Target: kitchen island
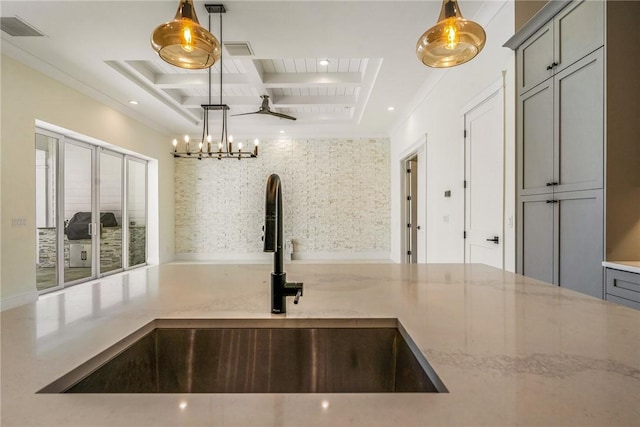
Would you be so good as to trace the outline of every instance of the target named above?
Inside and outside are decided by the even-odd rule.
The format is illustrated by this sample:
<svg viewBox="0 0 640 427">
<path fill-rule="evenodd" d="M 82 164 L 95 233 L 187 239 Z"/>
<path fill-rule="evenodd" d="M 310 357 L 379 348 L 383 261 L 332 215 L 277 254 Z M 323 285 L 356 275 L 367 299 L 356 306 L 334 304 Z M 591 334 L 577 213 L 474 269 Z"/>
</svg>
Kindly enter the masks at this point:
<svg viewBox="0 0 640 427">
<path fill-rule="evenodd" d="M 413 265 L 387 264 L 291 264 L 286 266 L 289 280 L 304 281 L 304 293 L 299 305 L 289 304 L 286 318 L 397 318 L 447 387 L 450 393 L 318 394 L 37 394 L 37 391 L 154 319 L 265 319 L 286 317 L 270 314 L 269 265 L 166 264 L 136 270 L 41 297 L 37 302 L 1 313 L 1 426 L 288 426 L 567 425 L 638 426 L 640 415 L 640 312 L 484 265 L 441 264 Z"/>
</svg>

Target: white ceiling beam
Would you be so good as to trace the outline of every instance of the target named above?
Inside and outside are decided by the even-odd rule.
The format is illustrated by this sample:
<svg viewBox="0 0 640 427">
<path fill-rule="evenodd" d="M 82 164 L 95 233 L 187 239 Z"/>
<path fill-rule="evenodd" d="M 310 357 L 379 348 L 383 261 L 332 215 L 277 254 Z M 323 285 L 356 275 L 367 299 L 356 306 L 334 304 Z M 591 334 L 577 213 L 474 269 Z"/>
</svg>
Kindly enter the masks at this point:
<svg viewBox="0 0 640 427">
<path fill-rule="evenodd" d="M 242 105 L 251 106 L 258 108 L 261 102 L 260 98 L 253 96 L 226 96 L 224 94 L 222 100 L 224 104 L 238 106 Z M 199 107 L 204 104 L 209 104 L 208 96 L 190 96 L 186 97 L 183 97 L 181 101 L 181 105 L 186 108 L 190 108 Z M 219 95 L 212 95 L 211 104 L 218 104 L 220 100 Z"/>
<path fill-rule="evenodd" d="M 293 108 L 301 106 L 333 106 L 337 105 L 344 106 L 354 106 L 357 102 L 357 96 L 281 96 L 270 98 L 271 106 L 279 108 Z M 259 98 L 252 96 L 223 96 L 223 103 L 233 106 L 255 106 L 257 108 L 261 102 Z M 209 103 L 208 96 L 189 96 L 187 97 L 182 97 L 180 101 L 181 105 L 186 108 L 199 108 L 201 105 Z M 212 95 L 211 103 L 216 104 L 220 102 L 219 95 Z"/>
<path fill-rule="evenodd" d="M 307 121 L 312 122 L 318 121 L 322 122 L 327 121 L 350 121 L 352 117 L 350 110 L 334 112 L 287 112 L 286 114 L 296 117 L 297 121 L 293 122 L 285 119 L 280 119 L 276 117 L 260 114 L 239 116 L 233 117 L 234 114 L 242 114 L 242 111 L 234 111 L 233 108 L 229 114 L 232 118 L 232 128 L 241 129 L 243 118 L 258 120 L 263 124 L 269 124 L 273 122 L 275 125 L 279 124 L 290 124 L 303 122 Z M 219 115 L 210 116 L 210 123 L 215 125 L 221 122 Z"/>
<path fill-rule="evenodd" d="M 223 79 L 223 86 L 254 86 L 258 91 L 268 88 L 303 87 L 342 86 L 360 86 L 362 82 L 362 73 L 264 73 L 256 68 L 254 61 L 248 60 L 247 64 L 247 74 L 224 74 Z M 153 83 L 159 88 L 190 88 L 206 86 L 208 81 L 207 73 L 189 74 L 154 74 Z M 219 85 L 219 74 L 212 74 L 212 85 Z"/>
<path fill-rule="evenodd" d="M 291 87 L 318 87 L 331 85 L 350 86 L 360 86 L 362 82 L 362 77 L 361 73 L 350 73 L 265 73 L 263 79 L 265 87 L 276 87 L 280 88 Z"/>
<path fill-rule="evenodd" d="M 124 62 L 114 61 L 105 61 L 105 63 L 121 74 L 124 77 L 136 84 L 163 104 L 172 110 L 192 124 L 196 125 L 199 123 L 200 119 L 194 116 L 190 111 L 186 110 L 171 96 L 165 92 L 159 90 L 152 84 L 134 68 Z"/>
<path fill-rule="evenodd" d="M 312 105 L 352 105 L 356 104 L 357 100 L 356 96 L 280 96 L 272 98 L 272 104 L 277 107 L 292 107 Z"/>
<path fill-rule="evenodd" d="M 368 104 L 370 96 L 381 68 L 383 60 L 381 57 L 376 59 L 364 59 L 364 70 L 363 87 L 359 95 L 357 104 L 354 111 L 354 118 L 356 123 L 360 123 L 365 110 Z"/>
<path fill-rule="evenodd" d="M 208 74 L 204 73 L 200 73 L 196 74 L 155 74 L 154 83 L 157 87 L 165 89 L 170 88 L 200 88 L 208 85 Z M 251 83 L 245 74 L 223 74 L 223 86 L 232 85 L 237 85 L 246 86 L 251 84 Z M 219 86 L 219 74 L 212 74 L 211 81 L 213 86 Z"/>
</svg>

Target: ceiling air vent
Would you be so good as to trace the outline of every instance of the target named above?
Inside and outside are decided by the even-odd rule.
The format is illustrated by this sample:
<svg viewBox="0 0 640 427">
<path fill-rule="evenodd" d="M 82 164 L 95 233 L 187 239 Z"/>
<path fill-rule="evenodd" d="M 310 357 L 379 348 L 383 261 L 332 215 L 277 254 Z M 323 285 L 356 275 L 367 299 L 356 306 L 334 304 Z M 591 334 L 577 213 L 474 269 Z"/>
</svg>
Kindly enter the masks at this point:
<svg viewBox="0 0 640 427">
<path fill-rule="evenodd" d="M 33 27 L 26 23 L 18 17 L 0 17 L 0 30 L 5 32 L 12 36 L 22 37 L 27 36 L 35 36 L 40 37 L 45 36 Z"/>
<path fill-rule="evenodd" d="M 224 45 L 227 51 L 230 56 L 253 56 L 253 52 L 248 42 L 225 42 Z"/>
</svg>

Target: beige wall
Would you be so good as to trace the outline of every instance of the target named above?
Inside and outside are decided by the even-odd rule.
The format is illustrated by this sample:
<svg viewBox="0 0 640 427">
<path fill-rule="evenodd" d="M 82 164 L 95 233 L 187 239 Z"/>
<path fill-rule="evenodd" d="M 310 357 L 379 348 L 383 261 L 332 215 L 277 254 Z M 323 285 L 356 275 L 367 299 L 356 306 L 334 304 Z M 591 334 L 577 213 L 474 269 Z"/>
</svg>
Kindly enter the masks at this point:
<svg viewBox="0 0 640 427">
<path fill-rule="evenodd" d="M 1 256 L 0 297 L 4 307 L 13 305 L 11 302 L 35 297 L 35 157 L 34 136 L 37 119 L 141 154 L 158 160 L 157 165 L 159 180 L 158 209 L 159 221 L 157 226 L 159 239 L 157 251 L 150 247 L 150 254 L 157 253 L 160 262 L 172 260 L 174 251 L 174 194 L 173 185 L 174 161 L 167 153 L 165 142 L 169 140 L 169 136 L 152 129 L 6 56 L 2 56 L 1 67 L 1 160 L 0 176 L 1 190 Z M 12 226 L 12 218 L 25 218 L 27 223 L 23 226 Z"/>
<path fill-rule="evenodd" d="M 477 57 L 463 65 L 439 71 L 441 77 L 436 86 L 429 90 L 407 119 L 398 125 L 391 134 L 391 181 L 392 207 L 391 215 L 392 237 L 392 259 L 399 262 L 404 252 L 402 246 L 402 201 L 401 194 L 402 161 L 419 144 L 426 142 L 426 217 L 421 220 L 426 222 L 426 230 L 418 238 L 419 248 L 426 247 L 426 263 L 464 262 L 464 242 L 462 232 L 465 227 L 465 195 L 463 184 L 465 175 L 464 114 L 482 100 L 477 97 L 490 95 L 487 90 L 493 88 L 497 82 L 505 82 L 505 120 L 504 137 L 505 159 L 504 222 L 505 268 L 511 271 L 515 270 L 515 187 L 515 53 L 501 45 L 513 35 L 514 9 L 513 2 L 506 2 L 485 27 L 487 34 L 487 45 Z M 445 190 L 451 190 L 451 197 L 442 197 Z"/>
<path fill-rule="evenodd" d="M 515 0 L 515 32 L 519 31 L 525 23 L 537 13 L 547 2 L 546 0 Z"/>
<path fill-rule="evenodd" d="M 606 202 L 606 259 L 611 261 L 640 260 L 640 125 L 638 121 L 640 117 L 640 80 L 637 75 L 640 68 L 640 28 L 637 24 L 637 19 L 640 15 L 640 1 L 608 1 L 607 6 L 607 21 L 616 25 L 607 25 L 607 147 Z"/>
</svg>

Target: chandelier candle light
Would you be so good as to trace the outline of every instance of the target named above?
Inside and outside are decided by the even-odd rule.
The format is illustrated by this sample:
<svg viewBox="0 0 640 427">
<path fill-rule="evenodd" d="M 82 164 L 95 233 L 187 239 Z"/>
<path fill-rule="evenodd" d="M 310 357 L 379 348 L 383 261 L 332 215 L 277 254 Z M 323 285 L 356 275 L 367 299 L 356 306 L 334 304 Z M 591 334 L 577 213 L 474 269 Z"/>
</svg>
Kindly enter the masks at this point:
<svg viewBox="0 0 640 427">
<path fill-rule="evenodd" d="M 191 152 L 190 137 L 186 134 L 182 144 L 176 139 L 172 140 L 173 150 L 172 154 L 174 158 L 192 158 L 200 160 L 204 158 L 219 159 L 217 160 L 232 158 L 242 159 L 243 158 L 256 158 L 258 155 L 258 150 L 259 140 L 255 138 L 253 150 L 243 149 L 243 145 L 240 141 L 236 152 L 233 148 L 233 135 L 228 135 L 227 116 L 227 111 L 230 109 L 228 105 L 222 103 L 223 64 L 222 57 L 222 52 L 220 52 L 220 60 L 219 64 L 220 72 L 220 104 L 211 104 L 211 67 L 208 71 L 208 95 L 209 103 L 201 105 L 203 112 L 203 127 L 201 140 L 197 144 L 197 149 Z M 215 150 L 215 144 L 209 130 L 209 111 L 222 111 L 222 122 L 220 139 L 217 142 L 217 150 Z M 209 15 L 209 32 L 211 28 L 211 13 L 218 13 L 220 17 L 220 42 L 222 45 L 222 14 L 227 12 L 224 5 L 205 5 Z"/>
</svg>

